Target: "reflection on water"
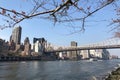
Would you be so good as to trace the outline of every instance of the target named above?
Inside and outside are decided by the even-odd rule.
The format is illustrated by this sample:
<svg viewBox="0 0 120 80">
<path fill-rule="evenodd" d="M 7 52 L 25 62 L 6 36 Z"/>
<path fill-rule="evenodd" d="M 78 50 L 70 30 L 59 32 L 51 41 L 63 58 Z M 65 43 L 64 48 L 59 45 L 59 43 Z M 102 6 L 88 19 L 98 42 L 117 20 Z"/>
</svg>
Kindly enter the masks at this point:
<svg viewBox="0 0 120 80">
<path fill-rule="evenodd" d="M 91 62 L 83 61 L 44 61 L 46 62 L 42 61 L 36 61 L 20 62 L 0 62 L 0 80 L 89 80 L 94 76 L 98 77 L 99 76 L 105 75 L 106 74 L 113 69 L 114 69 L 115 66 L 119 63 L 120 63 L 120 61 L 118 60 L 108 60 L 104 61 L 95 61 Z"/>
</svg>

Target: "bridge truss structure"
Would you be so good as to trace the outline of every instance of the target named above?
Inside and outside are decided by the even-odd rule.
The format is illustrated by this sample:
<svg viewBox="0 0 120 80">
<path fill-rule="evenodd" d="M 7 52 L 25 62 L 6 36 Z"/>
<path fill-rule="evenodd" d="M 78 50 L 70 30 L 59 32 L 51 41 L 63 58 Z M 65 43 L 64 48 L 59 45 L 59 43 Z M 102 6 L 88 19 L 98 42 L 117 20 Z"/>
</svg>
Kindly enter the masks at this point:
<svg viewBox="0 0 120 80">
<path fill-rule="evenodd" d="M 88 44 L 79 46 L 64 46 L 52 45 L 54 44 L 51 45 L 52 49 L 47 50 L 46 48 L 46 52 L 56 52 L 67 51 L 71 51 L 84 50 L 98 49 L 113 49 L 120 48 L 120 38 L 111 38 L 106 40 L 105 40 L 101 42 L 93 43 Z"/>
</svg>

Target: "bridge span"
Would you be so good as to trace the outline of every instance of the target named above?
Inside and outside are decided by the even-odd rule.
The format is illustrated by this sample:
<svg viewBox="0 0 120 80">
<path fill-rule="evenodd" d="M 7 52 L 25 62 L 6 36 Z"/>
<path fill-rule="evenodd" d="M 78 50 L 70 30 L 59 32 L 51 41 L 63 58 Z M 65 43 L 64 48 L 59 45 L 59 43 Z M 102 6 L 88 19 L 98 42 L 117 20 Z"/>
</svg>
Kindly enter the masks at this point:
<svg viewBox="0 0 120 80">
<path fill-rule="evenodd" d="M 70 51 L 75 51 L 82 50 L 86 50 L 99 49 L 115 49 L 120 48 L 120 45 L 110 45 L 106 46 L 90 46 L 82 47 L 84 46 L 80 47 L 68 47 L 59 49 L 49 50 L 45 50 L 46 53 L 51 53 L 54 52 L 52 53 L 57 52 Z"/>
</svg>

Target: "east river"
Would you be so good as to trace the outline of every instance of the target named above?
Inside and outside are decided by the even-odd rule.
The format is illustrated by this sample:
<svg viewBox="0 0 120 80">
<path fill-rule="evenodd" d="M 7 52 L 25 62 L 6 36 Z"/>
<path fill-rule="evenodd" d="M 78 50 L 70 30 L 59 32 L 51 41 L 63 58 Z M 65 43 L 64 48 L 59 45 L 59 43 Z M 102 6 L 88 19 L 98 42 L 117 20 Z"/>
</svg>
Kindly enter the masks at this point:
<svg viewBox="0 0 120 80">
<path fill-rule="evenodd" d="M 94 76 L 99 79 L 107 74 L 111 71 L 118 65 L 116 64 L 120 64 L 120 60 L 119 59 L 117 60 L 112 60 L 96 61 L 65 61 L 35 61 L 13 62 L 0 62 L 0 80 L 92 80 L 93 76 Z"/>
</svg>

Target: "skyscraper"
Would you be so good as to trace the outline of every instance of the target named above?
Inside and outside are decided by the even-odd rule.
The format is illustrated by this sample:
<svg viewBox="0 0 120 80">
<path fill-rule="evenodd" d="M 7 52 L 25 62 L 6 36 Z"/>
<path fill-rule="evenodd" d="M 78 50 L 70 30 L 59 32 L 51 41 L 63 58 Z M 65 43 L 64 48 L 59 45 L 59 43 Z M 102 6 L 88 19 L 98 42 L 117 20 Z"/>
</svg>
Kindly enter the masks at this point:
<svg viewBox="0 0 120 80">
<path fill-rule="evenodd" d="M 31 55 L 31 45 L 29 41 L 29 38 L 27 36 L 24 41 L 24 53 L 23 51 L 24 54 L 22 55 L 28 55 L 26 56 Z"/>
<path fill-rule="evenodd" d="M 44 53 L 45 49 L 46 40 L 43 38 L 34 38 L 33 41 L 34 44 L 33 49 L 34 51 L 40 54 L 40 55 Z"/>
<path fill-rule="evenodd" d="M 22 29 L 19 25 L 19 27 L 15 27 L 15 28 L 12 32 L 12 39 L 16 44 L 20 44 L 21 40 L 21 35 Z"/>
</svg>

